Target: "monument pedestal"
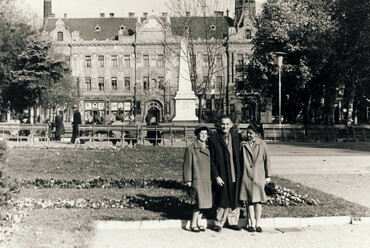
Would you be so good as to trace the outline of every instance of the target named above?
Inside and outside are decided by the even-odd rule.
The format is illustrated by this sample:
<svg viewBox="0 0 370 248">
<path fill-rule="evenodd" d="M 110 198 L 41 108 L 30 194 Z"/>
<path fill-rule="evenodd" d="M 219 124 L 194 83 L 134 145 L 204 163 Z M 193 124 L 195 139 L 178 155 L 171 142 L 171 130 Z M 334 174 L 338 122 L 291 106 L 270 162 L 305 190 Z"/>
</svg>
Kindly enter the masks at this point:
<svg viewBox="0 0 370 248">
<path fill-rule="evenodd" d="M 195 112 L 196 110 L 196 105 L 197 97 L 193 94 L 185 95 L 181 95 L 177 94 L 175 98 L 175 116 L 173 120 L 171 121 L 197 121 L 198 119 Z"/>
</svg>

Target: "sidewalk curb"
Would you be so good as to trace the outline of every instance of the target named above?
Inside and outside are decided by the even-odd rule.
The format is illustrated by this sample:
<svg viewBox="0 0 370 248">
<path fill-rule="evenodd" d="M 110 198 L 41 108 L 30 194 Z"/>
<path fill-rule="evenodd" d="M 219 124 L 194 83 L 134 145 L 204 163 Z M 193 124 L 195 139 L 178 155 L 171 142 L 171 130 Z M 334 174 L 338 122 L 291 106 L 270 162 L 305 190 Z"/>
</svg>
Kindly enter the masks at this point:
<svg viewBox="0 0 370 248">
<path fill-rule="evenodd" d="M 329 217 L 319 217 L 297 218 L 292 218 L 288 217 L 284 218 L 279 217 L 277 218 L 265 218 L 261 220 L 261 226 L 267 229 L 284 228 L 303 228 L 313 226 L 339 225 L 352 224 L 356 225 L 363 224 L 370 224 L 370 217 L 362 217 L 353 219 L 349 216 L 333 216 Z M 181 229 L 189 228 L 190 222 L 189 220 L 146 220 L 144 221 L 95 221 L 95 225 L 98 230 L 112 230 L 116 229 L 127 230 L 139 230 L 162 229 Z M 213 225 L 213 220 L 202 219 L 201 224 L 209 227 Z M 239 226 L 246 226 L 246 219 L 244 218 L 239 220 Z"/>
</svg>

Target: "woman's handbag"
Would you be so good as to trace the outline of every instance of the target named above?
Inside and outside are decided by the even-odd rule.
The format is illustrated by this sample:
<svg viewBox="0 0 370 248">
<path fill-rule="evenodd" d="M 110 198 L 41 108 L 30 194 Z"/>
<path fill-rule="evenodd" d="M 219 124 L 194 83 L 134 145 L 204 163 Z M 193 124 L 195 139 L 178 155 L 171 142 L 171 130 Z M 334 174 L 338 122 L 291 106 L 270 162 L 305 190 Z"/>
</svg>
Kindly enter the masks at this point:
<svg viewBox="0 0 370 248">
<path fill-rule="evenodd" d="M 180 197 L 180 201 L 187 204 L 194 205 L 196 204 L 196 190 L 192 187 L 185 187 L 184 192 L 185 190 L 185 194 Z"/>
</svg>

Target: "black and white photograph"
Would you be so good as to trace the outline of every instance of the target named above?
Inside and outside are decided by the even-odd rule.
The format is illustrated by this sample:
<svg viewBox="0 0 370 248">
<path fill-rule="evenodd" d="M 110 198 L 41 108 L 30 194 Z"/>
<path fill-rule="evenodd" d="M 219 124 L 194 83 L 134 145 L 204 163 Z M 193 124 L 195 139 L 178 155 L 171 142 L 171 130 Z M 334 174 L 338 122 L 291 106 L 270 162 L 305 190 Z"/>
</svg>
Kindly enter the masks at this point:
<svg viewBox="0 0 370 248">
<path fill-rule="evenodd" d="M 33 0 L 0 0 L 0 248 L 151 248 L 194 247 L 276 248 L 287 247 L 310 248 L 370 248 L 370 0 Z"/>
</svg>

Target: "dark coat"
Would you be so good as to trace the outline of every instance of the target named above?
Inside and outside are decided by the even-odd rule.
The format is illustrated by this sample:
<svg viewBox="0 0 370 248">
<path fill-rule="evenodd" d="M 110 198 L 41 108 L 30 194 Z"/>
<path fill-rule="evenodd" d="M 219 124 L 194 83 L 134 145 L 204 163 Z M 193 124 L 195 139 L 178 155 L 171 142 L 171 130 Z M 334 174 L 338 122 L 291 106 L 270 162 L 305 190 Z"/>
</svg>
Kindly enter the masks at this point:
<svg viewBox="0 0 370 248">
<path fill-rule="evenodd" d="M 230 154 L 225 141 L 221 133 L 216 133 L 211 135 L 209 139 L 209 147 L 211 158 L 211 166 L 212 178 L 214 181 L 213 187 L 214 193 L 214 205 L 217 207 L 230 208 L 234 209 L 239 206 L 239 190 L 241 178 L 241 173 L 239 157 L 239 135 L 236 133 L 230 133 L 232 138 L 232 142 L 233 154 Z M 235 185 L 233 185 L 232 180 L 230 166 L 230 157 L 232 157 L 234 164 L 236 180 Z M 216 177 L 220 177 L 225 182 L 224 186 L 218 186 L 215 180 Z"/>
<path fill-rule="evenodd" d="M 247 142 L 242 141 L 240 146 L 241 148 L 241 162 L 243 170 L 243 176 L 241 184 L 240 196 L 240 200 L 243 200 L 254 203 L 257 202 L 262 202 L 266 201 L 265 186 L 265 179 L 271 176 L 271 166 L 269 157 L 268 153 L 267 144 L 261 139 L 257 138 L 252 149 Z"/>
<path fill-rule="evenodd" d="M 82 124 L 81 117 L 81 115 L 79 111 L 77 109 L 74 113 L 73 118 L 73 123 L 71 124 L 78 126 L 80 124 Z"/>
<path fill-rule="evenodd" d="M 203 148 L 197 140 L 194 143 L 187 147 L 185 151 L 183 167 L 183 182 L 192 182 L 192 186 L 196 192 L 196 199 L 198 206 L 198 208 L 203 209 L 211 208 L 212 206 L 211 176 L 210 156 L 208 148 Z"/>
<path fill-rule="evenodd" d="M 65 130 L 62 118 L 60 115 L 56 115 L 55 118 L 55 125 L 54 123 L 56 130 L 56 131 L 55 135 L 57 136 L 61 136 L 65 131 Z"/>
</svg>

